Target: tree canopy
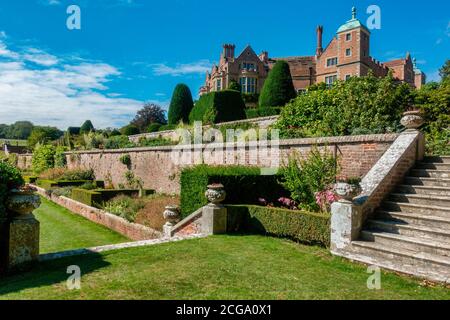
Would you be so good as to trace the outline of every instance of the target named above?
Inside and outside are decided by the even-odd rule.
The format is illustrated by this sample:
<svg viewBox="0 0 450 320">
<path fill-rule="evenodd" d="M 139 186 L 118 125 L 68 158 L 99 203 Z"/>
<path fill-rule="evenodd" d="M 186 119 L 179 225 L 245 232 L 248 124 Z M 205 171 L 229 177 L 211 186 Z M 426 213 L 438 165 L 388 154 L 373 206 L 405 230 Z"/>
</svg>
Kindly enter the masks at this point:
<svg viewBox="0 0 450 320">
<path fill-rule="evenodd" d="M 141 132 L 146 132 L 147 127 L 152 123 L 158 123 L 165 124 L 166 122 L 164 111 L 161 107 L 153 103 L 146 103 L 141 110 L 138 111 L 135 117 L 130 124 L 137 128 Z"/>
</svg>

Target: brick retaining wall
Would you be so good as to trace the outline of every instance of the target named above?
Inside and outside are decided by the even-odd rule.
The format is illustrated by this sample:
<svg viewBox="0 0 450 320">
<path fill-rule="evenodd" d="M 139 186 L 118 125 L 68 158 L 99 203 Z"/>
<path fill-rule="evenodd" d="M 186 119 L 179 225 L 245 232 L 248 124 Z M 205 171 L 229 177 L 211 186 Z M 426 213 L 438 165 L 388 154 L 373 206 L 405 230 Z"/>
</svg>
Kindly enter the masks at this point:
<svg viewBox="0 0 450 320">
<path fill-rule="evenodd" d="M 144 182 L 144 187 L 164 193 L 179 194 L 180 190 L 179 177 L 182 170 L 187 165 L 177 165 L 171 158 L 171 153 L 177 147 L 168 146 L 158 147 L 111 150 L 98 150 L 67 153 L 67 161 L 69 169 L 80 168 L 93 168 L 97 179 L 104 180 L 107 184 L 111 182 L 116 188 L 119 183 L 126 184 L 125 173 L 130 169 Z M 341 174 L 349 177 L 364 176 L 385 152 L 396 138 L 397 134 L 349 136 L 339 137 L 317 138 L 280 140 L 279 152 L 273 152 L 254 159 L 248 147 L 244 150 L 236 147 L 236 154 L 243 150 L 245 154 L 245 164 L 249 166 L 251 162 L 260 167 L 270 167 L 274 159 L 279 157 L 281 162 L 286 162 L 294 150 L 306 154 L 314 144 L 322 147 L 327 146 L 331 152 L 337 151 L 342 169 Z M 129 154 L 131 158 L 131 164 L 129 168 L 120 162 L 120 157 L 125 154 Z M 211 164 L 215 163 L 206 159 L 204 163 Z"/>
<path fill-rule="evenodd" d="M 95 223 L 102 225 L 123 235 L 134 241 L 154 239 L 162 237 L 162 233 L 142 225 L 129 222 L 122 218 L 107 212 L 103 210 L 88 206 L 69 198 L 52 194 L 48 195 L 44 189 L 34 186 L 38 189 L 38 193 L 42 196 L 80 216 L 81 216 Z"/>
</svg>

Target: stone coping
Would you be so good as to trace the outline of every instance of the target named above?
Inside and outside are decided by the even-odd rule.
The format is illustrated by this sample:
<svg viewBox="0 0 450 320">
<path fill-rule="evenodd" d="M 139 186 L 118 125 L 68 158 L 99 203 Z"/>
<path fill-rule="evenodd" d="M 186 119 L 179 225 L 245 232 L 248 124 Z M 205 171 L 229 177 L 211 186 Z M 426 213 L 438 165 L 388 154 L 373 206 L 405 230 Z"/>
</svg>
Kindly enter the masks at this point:
<svg viewBox="0 0 450 320">
<path fill-rule="evenodd" d="M 327 137 L 292 139 L 285 139 L 277 141 L 279 146 L 297 146 L 343 144 L 363 143 L 384 142 L 393 142 L 400 135 L 396 133 L 389 134 L 381 134 L 363 135 L 347 136 Z M 169 145 L 171 146 L 148 147 L 132 148 L 101 150 L 100 149 L 94 150 L 83 150 L 70 152 L 66 152 L 65 155 L 88 154 L 100 154 L 129 153 L 133 153 L 155 151 L 167 151 L 167 152 L 179 150 L 186 150 L 188 147 L 181 145 L 175 145 L 177 146 Z M 196 145 L 191 145 L 191 150 L 208 148 L 209 149 L 221 147 L 244 147 L 235 142 L 231 143 L 216 143 Z M 247 148 L 253 146 L 257 146 L 261 145 L 266 146 L 270 145 L 271 140 L 263 142 L 247 142 L 245 146 Z"/>
</svg>

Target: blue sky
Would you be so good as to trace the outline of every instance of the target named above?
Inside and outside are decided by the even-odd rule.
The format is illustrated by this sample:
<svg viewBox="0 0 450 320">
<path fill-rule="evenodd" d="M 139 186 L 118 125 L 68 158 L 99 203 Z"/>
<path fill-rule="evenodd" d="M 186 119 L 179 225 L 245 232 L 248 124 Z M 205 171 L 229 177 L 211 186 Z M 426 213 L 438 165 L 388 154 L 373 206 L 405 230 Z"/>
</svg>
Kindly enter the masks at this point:
<svg viewBox="0 0 450 320">
<path fill-rule="evenodd" d="M 352 5 L 357 6 L 359 19 L 365 23 L 368 17 L 366 10 L 369 5 L 378 5 L 381 10 L 381 30 L 372 30 L 371 55 L 381 61 L 404 57 L 409 50 L 429 79 L 438 79 L 437 69 L 450 57 L 450 4 L 447 0 L 413 1 L 346 1 L 315 1 L 283 0 L 273 1 L 249 0 L 233 5 L 223 1 L 190 0 L 167 0 L 163 1 L 131 0 L 2 0 L 0 4 L 0 123 L 11 123 L 17 120 L 30 120 L 37 124 L 54 125 L 64 129 L 68 126 L 76 126 L 89 117 L 97 127 L 118 127 L 128 122 L 144 101 L 156 102 L 166 108 L 175 85 L 180 82 L 188 83 L 195 97 L 204 79 L 204 74 L 219 57 L 222 43 L 236 43 L 238 52 L 250 43 L 257 53 L 266 49 L 271 57 L 302 55 L 313 55 L 315 51 L 315 29 L 318 24 L 324 25 L 324 43 L 328 43 L 339 26 L 350 18 Z M 67 30 L 67 6 L 77 4 L 81 9 L 81 30 Z"/>
</svg>

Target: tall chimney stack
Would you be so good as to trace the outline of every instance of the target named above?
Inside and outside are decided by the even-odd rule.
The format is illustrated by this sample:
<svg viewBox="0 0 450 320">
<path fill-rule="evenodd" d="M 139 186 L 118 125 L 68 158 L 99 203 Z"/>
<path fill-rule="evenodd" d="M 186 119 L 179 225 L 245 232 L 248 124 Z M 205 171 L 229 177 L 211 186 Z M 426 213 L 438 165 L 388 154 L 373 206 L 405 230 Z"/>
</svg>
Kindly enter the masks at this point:
<svg viewBox="0 0 450 320">
<path fill-rule="evenodd" d="M 323 26 L 319 25 L 317 28 L 317 44 L 316 55 L 319 56 L 323 53 L 322 41 L 323 31 Z"/>
</svg>

